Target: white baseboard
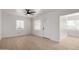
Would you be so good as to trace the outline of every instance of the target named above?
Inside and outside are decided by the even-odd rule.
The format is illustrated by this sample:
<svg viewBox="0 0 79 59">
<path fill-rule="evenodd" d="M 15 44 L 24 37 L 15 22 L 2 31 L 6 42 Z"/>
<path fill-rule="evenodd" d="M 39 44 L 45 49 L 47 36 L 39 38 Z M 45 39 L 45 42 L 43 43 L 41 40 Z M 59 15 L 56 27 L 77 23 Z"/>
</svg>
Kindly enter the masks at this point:
<svg viewBox="0 0 79 59">
<path fill-rule="evenodd" d="M 16 37 L 27 36 L 31 34 L 25 34 L 23 35 L 18 35 L 14 36 L 2 37 L 2 39 L 8 38 L 12 38 Z"/>
</svg>

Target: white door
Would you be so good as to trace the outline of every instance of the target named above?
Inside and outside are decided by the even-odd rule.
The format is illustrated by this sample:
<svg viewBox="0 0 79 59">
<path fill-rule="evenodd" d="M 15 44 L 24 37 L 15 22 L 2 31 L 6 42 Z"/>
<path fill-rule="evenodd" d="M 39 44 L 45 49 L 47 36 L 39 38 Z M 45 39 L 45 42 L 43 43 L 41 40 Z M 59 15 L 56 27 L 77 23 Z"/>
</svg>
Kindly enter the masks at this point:
<svg viewBox="0 0 79 59">
<path fill-rule="evenodd" d="M 43 20 L 42 21 L 42 36 L 46 38 L 48 38 L 48 21 L 49 20 L 45 19 Z"/>
</svg>

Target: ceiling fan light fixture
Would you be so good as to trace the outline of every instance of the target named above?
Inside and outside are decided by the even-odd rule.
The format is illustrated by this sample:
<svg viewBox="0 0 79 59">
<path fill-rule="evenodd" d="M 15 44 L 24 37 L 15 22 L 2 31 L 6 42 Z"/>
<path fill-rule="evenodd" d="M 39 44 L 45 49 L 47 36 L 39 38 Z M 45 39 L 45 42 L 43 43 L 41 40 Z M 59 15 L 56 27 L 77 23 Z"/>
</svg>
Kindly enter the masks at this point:
<svg viewBox="0 0 79 59">
<path fill-rule="evenodd" d="M 25 9 L 25 13 L 24 11 L 25 15 L 34 15 L 38 13 L 39 13 L 40 9 Z"/>
</svg>

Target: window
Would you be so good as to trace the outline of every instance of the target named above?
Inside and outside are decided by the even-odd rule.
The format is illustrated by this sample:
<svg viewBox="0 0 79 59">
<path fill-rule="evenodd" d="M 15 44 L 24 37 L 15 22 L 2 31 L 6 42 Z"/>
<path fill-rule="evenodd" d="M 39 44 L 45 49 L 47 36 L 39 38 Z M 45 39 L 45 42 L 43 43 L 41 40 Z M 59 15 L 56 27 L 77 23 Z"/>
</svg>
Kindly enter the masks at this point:
<svg viewBox="0 0 79 59">
<path fill-rule="evenodd" d="M 66 24 L 68 29 L 75 30 L 79 30 L 79 20 L 67 20 Z"/>
<path fill-rule="evenodd" d="M 70 26 L 75 26 L 75 24 L 73 20 L 69 20 L 71 21 L 67 21 L 67 25 Z"/>
<path fill-rule="evenodd" d="M 40 30 L 41 28 L 41 21 L 39 20 L 35 20 L 34 23 L 34 30 Z"/>
<path fill-rule="evenodd" d="M 24 28 L 24 21 L 22 20 L 16 20 L 16 30 L 23 30 Z"/>
</svg>

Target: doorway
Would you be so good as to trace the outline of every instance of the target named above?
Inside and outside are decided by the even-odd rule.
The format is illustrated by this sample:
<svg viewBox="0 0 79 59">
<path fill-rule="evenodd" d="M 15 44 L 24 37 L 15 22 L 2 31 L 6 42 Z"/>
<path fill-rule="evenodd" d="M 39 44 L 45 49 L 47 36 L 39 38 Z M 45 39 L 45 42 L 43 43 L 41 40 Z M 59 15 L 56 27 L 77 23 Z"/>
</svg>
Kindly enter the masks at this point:
<svg viewBox="0 0 79 59">
<path fill-rule="evenodd" d="M 71 14 L 62 16 L 60 16 L 60 40 L 68 37 L 79 38 L 79 13 L 75 13 Z"/>
<path fill-rule="evenodd" d="M 41 37 L 48 38 L 48 20 L 47 19 L 43 19 L 41 20 L 34 20 L 33 24 L 34 23 L 33 25 L 35 26 L 33 26 L 34 34 Z"/>
</svg>

